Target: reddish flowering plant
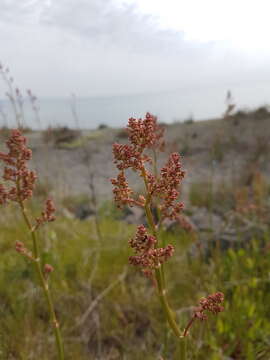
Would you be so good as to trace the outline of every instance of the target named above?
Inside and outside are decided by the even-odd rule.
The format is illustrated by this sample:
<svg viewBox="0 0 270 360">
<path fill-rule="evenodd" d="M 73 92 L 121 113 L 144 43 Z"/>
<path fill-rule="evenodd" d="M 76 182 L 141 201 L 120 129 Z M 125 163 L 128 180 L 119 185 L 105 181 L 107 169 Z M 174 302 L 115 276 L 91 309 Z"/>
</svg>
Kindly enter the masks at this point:
<svg viewBox="0 0 270 360">
<path fill-rule="evenodd" d="M 180 155 L 176 153 L 171 154 L 165 166 L 158 173 L 156 161 L 158 151 L 162 151 L 164 147 L 163 135 L 164 131 L 157 123 L 157 118 L 151 114 L 147 113 L 144 119 L 130 119 L 127 128 L 130 143 L 125 145 L 117 144 L 113 145 L 114 162 L 119 170 L 118 176 L 110 181 L 114 186 L 113 191 L 116 203 L 120 207 L 127 205 L 137 205 L 144 208 L 148 223 L 148 230 L 142 225 L 138 226 L 135 237 L 128 242 L 136 254 L 128 259 L 132 265 L 139 266 L 147 276 L 155 277 L 157 287 L 162 306 L 165 312 L 168 321 L 175 335 L 179 338 L 182 336 L 173 316 L 166 297 L 165 278 L 163 268 L 163 264 L 173 255 L 174 247 L 170 244 L 159 247 L 158 230 L 161 225 L 163 220 L 167 218 L 173 219 L 177 217 L 183 208 L 183 204 L 178 200 L 180 185 L 185 173 L 182 169 L 182 165 L 180 159 Z M 145 188 L 145 193 L 140 195 L 136 198 L 133 193 L 128 184 L 125 173 L 127 169 L 131 169 L 136 172 L 143 180 Z M 159 217 L 158 223 L 156 223 L 152 212 L 153 206 L 157 206 Z M 152 151 L 153 158 L 149 156 Z"/>
<path fill-rule="evenodd" d="M 182 170 L 182 166 L 180 160 L 180 156 L 177 152 L 170 155 L 167 165 L 161 169 L 161 175 L 157 182 L 156 193 L 164 202 L 160 205 L 160 210 L 162 215 L 162 219 L 168 218 L 171 219 L 176 219 L 180 213 L 183 208 L 183 202 L 177 202 L 179 195 L 179 188 L 181 181 L 184 177 L 186 173 Z"/>
<path fill-rule="evenodd" d="M 157 123 L 157 118 L 147 113 L 145 119 L 130 119 L 127 129 L 129 135 L 130 145 L 114 144 L 113 148 L 114 162 L 120 171 L 117 178 L 110 180 L 114 186 L 113 191 L 117 205 L 121 207 L 124 205 L 139 205 L 145 208 L 145 197 L 141 195 L 137 200 L 132 197 L 133 192 L 130 188 L 126 179 L 125 170 L 130 168 L 138 173 L 144 180 L 149 204 L 154 202 L 154 198 L 160 200 L 159 209 L 162 216 L 162 221 L 166 218 L 175 219 L 183 208 L 183 203 L 177 201 L 179 194 L 179 188 L 185 173 L 182 169 L 181 159 L 178 153 L 171 154 L 167 163 L 161 170 L 160 175 L 151 172 L 146 168 L 147 163 L 152 164 L 155 160 L 145 153 L 145 150 L 154 150 L 154 155 L 159 150 L 161 151 L 164 147 L 163 135 L 164 131 Z"/>
<path fill-rule="evenodd" d="M 5 163 L 3 178 L 4 182 L 11 182 L 12 186 L 8 188 L 1 184 L 0 189 L 0 203 L 3 204 L 7 203 L 9 201 L 14 201 L 19 203 L 31 197 L 34 188 L 35 182 L 37 177 L 34 171 L 30 171 L 27 166 L 27 161 L 31 159 L 32 153 L 30 149 L 26 145 L 26 139 L 22 135 L 19 130 L 12 130 L 11 137 L 5 142 L 10 152 L 6 153 L 0 152 L 0 159 Z"/>
<path fill-rule="evenodd" d="M 199 306 L 194 309 L 194 312 L 192 317 L 184 331 L 184 332 L 183 336 L 187 336 L 189 330 L 195 320 L 198 319 L 202 321 L 207 320 L 207 316 L 206 312 L 208 312 L 216 315 L 220 312 L 224 311 L 224 307 L 220 304 L 224 301 L 224 294 L 220 292 L 216 292 L 216 293 L 209 295 L 205 298 L 201 298 L 199 302 Z"/>
<path fill-rule="evenodd" d="M 132 206 L 137 205 L 145 208 L 152 235 L 148 235 L 146 228 L 142 225 L 138 227 L 135 238 L 130 241 L 130 245 L 135 251 L 136 255 L 130 258 L 130 263 L 137 266 L 141 266 L 149 275 L 149 271 L 156 269 L 172 256 L 174 249 L 172 245 L 168 245 L 158 249 L 157 231 L 163 220 L 167 218 L 172 219 L 177 218 L 183 208 L 183 203 L 178 201 L 180 185 L 185 173 L 182 169 L 182 165 L 180 159 L 180 155 L 176 153 L 171 154 L 165 166 L 161 170 L 159 175 L 149 170 L 150 165 L 154 165 L 155 159 L 153 159 L 145 152 L 151 150 L 155 152 L 163 150 L 164 146 L 163 134 L 165 130 L 157 124 L 157 118 L 147 112 L 145 119 L 130 119 L 127 128 L 130 144 L 123 145 L 119 144 L 113 144 L 114 161 L 119 171 L 117 177 L 110 180 L 114 186 L 113 192 L 116 204 L 120 207 L 127 205 Z M 145 186 L 145 194 L 142 194 L 135 198 L 126 178 L 125 171 L 130 168 L 135 171 L 143 178 Z M 160 215 L 159 224 L 155 224 L 151 209 L 154 204 L 158 204 L 158 210 Z"/>
<path fill-rule="evenodd" d="M 164 128 L 157 124 L 157 117 L 156 117 L 149 113 L 146 113 L 145 119 L 140 119 L 130 118 L 128 124 L 127 130 L 131 144 L 137 148 L 137 150 L 142 152 L 146 149 L 158 149 L 162 151 L 165 144 L 163 138 L 164 132 Z"/>
<path fill-rule="evenodd" d="M 10 202 L 14 202 L 18 204 L 21 210 L 25 222 L 31 236 L 33 248 L 31 252 L 21 241 L 17 241 L 15 245 L 15 250 L 33 263 L 39 278 L 41 287 L 43 289 L 54 330 L 58 353 L 58 360 L 64 360 L 64 355 L 62 341 L 59 326 L 54 309 L 48 281 L 49 275 L 53 270 L 52 266 L 46 263 L 43 269 L 42 269 L 36 231 L 38 227 L 46 222 L 55 220 L 54 214 L 56 210 L 52 200 L 48 199 L 45 204 L 45 208 L 40 217 L 32 221 L 28 214 L 26 207 L 26 201 L 32 197 L 37 177 L 36 173 L 28 168 L 28 162 L 32 157 L 32 151 L 27 146 L 27 140 L 22 134 L 20 130 L 12 130 L 10 138 L 6 142 L 8 153 L 0 152 L 0 159 L 4 164 L 4 172 L 2 177 L 5 184 L 0 184 L 0 205 L 6 205 Z"/>
<path fill-rule="evenodd" d="M 56 218 L 54 214 L 56 210 L 56 209 L 52 200 L 53 199 L 47 199 L 45 204 L 45 208 L 43 212 L 42 210 L 41 217 L 36 219 L 37 226 L 38 226 L 45 223 L 46 222 L 51 222 L 55 220 Z"/>
<path fill-rule="evenodd" d="M 129 258 L 130 264 L 140 267 L 146 275 L 154 278 L 160 300 L 168 322 L 174 334 L 180 339 L 184 339 L 186 333 L 180 331 L 167 299 L 163 264 L 174 254 L 174 248 L 171 244 L 161 246 L 158 232 L 165 219 L 176 220 L 186 228 L 192 230 L 191 226 L 181 214 L 184 205 L 179 199 L 181 183 L 186 173 L 182 168 L 181 157 L 178 153 L 171 154 L 165 166 L 158 172 L 157 165 L 157 152 L 164 149 L 163 130 L 157 123 L 157 117 L 147 113 L 144 119 L 129 119 L 127 130 L 129 137 L 129 144 L 113 144 L 114 162 L 119 171 L 117 177 L 111 180 L 115 201 L 118 207 L 138 205 L 144 208 L 148 224 L 148 229 L 143 225 L 139 225 L 134 238 L 130 239 L 129 244 L 136 254 Z M 135 171 L 144 182 L 145 192 L 136 197 L 129 185 L 125 174 L 128 169 Z M 219 308 L 217 304 L 220 298 L 217 294 L 213 297 L 209 296 L 205 302 L 201 302 L 194 318 L 204 317 L 206 310 L 217 313 Z M 153 213 L 153 207 L 157 208 L 158 220 Z M 185 360 L 185 345 L 183 345 L 181 351 Z M 153 157 L 149 156 L 152 152 Z"/>
<path fill-rule="evenodd" d="M 137 266 L 141 266 L 146 273 L 150 274 L 152 270 L 159 268 L 166 260 L 172 256 L 174 249 L 172 245 L 168 245 L 163 248 L 156 248 L 157 240 L 154 236 L 148 235 L 146 229 L 143 225 L 139 225 L 135 237 L 129 241 L 130 246 L 134 249 L 136 255 L 129 258 L 130 264 Z"/>
<path fill-rule="evenodd" d="M 6 183 L 10 183 L 11 186 L 0 184 L 0 204 L 6 204 L 10 201 L 17 202 L 22 208 L 25 201 L 26 200 L 32 197 L 37 177 L 36 173 L 28 168 L 28 162 L 32 157 L 32 151 L 28 148 L 26 139 L 19 130 L 12 130 L 10 138 L 5 142 L 9 151 L 6 153 L 0 152 L 0 159 L 5 163 L 4 170 L 3 179 Z M 45 210 L 42 212 L 41 217 L 36 219 L 36 227 L 46 222 L 54 221 L 55 217 L 54 214 L 56 210 L 52 200 L 48 199 L 45 205 Z"/>
</svg>

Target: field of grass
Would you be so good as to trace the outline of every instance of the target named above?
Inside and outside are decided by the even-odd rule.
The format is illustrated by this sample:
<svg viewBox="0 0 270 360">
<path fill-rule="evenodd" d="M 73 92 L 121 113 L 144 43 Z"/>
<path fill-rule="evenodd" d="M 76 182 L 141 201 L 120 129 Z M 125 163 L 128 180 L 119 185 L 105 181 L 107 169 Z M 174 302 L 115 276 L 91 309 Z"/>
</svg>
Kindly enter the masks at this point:
<svg viewBox="0 0 270 360">
<path fill-rule="evenodd" d="M 177 342 L 166 325 L 153 284 L 128 264 L 129 248 L 127 242 L 134 232 L 135 227 L 119 220 L 118 212 L 107 202 L 100 213 L 101 239 L 97 235 L 94 220 L 81 221 L 60 216 L 55 223 L 45 227 L 39 232 L 39 241 L 43 249 L 42 262 L 52 264 L 55 270 L 50 279 L 56 311 L 61 324 L 65 347 L 66 359 L 178 359 Z M 184 231 L 162 232 L 162 238 L 176 246 L 176 254 L 168 263 L 166 269 L 170 299 L 182 329 L 189 321 L 193 308 L 201 297 L 216 291 L 222 291 L 225 295 L 225 311 L 216 317 L 210 316 L 207 322 L 195 322 L 188 338 L 188 359 L 216 360 L 227 359 L 270 359 L 270 237 L 268 228 L 262 236 L 222 253 L 217 246 L 207 256 L 199 251 L 195 252 L 197 236 Z M 35 274 L 30 263 L 14 251 L 15 241 L 29 242 L 27 231 L 17 208 L 1 209 L 1 221 L 0 244 L 1 248 L 0 277 L 0 359 L 27 360 L 34 359 L 47 360 L 56 359 L 53 335 L 49 323 L 46 306 L 39 288 L 35 286 Z M 33 211 L 39 212 L 37 206 L 32 203 Z"/>
</svg>

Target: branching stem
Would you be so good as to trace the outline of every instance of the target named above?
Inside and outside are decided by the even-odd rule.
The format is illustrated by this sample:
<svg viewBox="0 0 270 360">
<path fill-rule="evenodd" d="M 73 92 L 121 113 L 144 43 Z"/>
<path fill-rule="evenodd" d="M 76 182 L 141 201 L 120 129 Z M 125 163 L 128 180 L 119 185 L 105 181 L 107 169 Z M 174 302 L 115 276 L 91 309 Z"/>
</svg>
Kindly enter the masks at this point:
<svg viewBox="0 0 270 360">
<path fill-rule="evenodd" d="M 155 276 L 157 285 L 158 293 L 159 298 L 165 315 L 168 323 L 175 336 L 180 340 L 180 360 L 186 360 L 185 340 L 175 320 L 175 317 L 169 305 L 166 292 L 166 288 L 165 279 L 163 271 L 163 268 L 160 267 L 155 270 Z M 155 237 L 158 245 L 158 236 L 150 204 L 151 204 L 151 195 L 148 190 L 148 183 L 146 173 L 146 171 L 143 167 L 142 171 L 142 175 L 144 182 L 147 194 L 145 206 L 145 211 L 149 227 L 152 233 Z"/>
<path fill-rule="evenodd" d="M 19 205 L 25 222 L 30 232 L 32 240 L 33 248 L 33 258 L 34 258 L 33 262 L 42 288 L 45 296 L 52 324 L 54 331 L 55 337 L 58 353 L 58 360 L 64 360 L 64 352 L 62 338 L 60 330 L 58 321 L 56 316 L 52 299 L 51 293 L 49 288 L 47 279 L 45 277 L 41 267 L 37 238 L 35 228 L 31 224 L 31 222 L 28 216 L 26 207 L 23 200 L 19 198 Z M 20 182 L 18 181 L 16 182 L 18 194 L 20 194 Z"/>
</svg>

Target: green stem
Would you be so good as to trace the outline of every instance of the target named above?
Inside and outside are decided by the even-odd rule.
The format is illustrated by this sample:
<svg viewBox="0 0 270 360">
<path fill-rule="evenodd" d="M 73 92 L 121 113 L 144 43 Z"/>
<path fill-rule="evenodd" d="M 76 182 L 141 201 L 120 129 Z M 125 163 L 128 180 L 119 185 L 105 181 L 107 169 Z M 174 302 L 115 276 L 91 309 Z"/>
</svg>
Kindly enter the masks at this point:
<svg viewBox="0 0 270 360">
<path fill-rule="evenodd" d="M 180 340 L 179 345 L 179 360 L 186 360 L 187 358 L 186 343 L 187 341 L 186 337 L 184 337 Z"/>
<path fill-rule="evenodd" d="M 43 290 L 46 300 L 52 324 L 54 330 L 55 338 L 57 346 L 58 354 L 58 360 L 64 360 L 64 352 L 62 339 L 58 321 L 55 312 L 52 299 L 47 280 L 46 280 L 41 267 L 39 254 L 36 234 L 32 226 L 27 214 L 26 209 L 22 200 L 20 200 L 19 203 L 22 213 L 25 222 L 31 234 L 32 241 L 33 245 L 34 265 L 39 278 L 40 284 Z M 18 190 L 21 190 L 18 181 L 17 186 Z M 20 193 L 20 191 L 17 192 Z"/>
<path fill-rule="evenodd" d="M 165 281 L 163 270 L 160 267 L 155 270 L 155 274 L 157 285 L 158 291 L 158 295 L 164 312 L 169 325 L 174 334 L 178 339 L 182 339 L 182 334 L 175 320 L 174 314 L 170 308 L 166 294 Z M 142 177 L 143 177 L 147 193 L 147 197 L 145 206 L 145 210 L 148 223 L 152 233 L 158 241 L 156 228 L 150 206 L 151 196 L 148 190 L 148 185 L 145 168 L 142 171 Z"/>
<path fill-rule="evenodd" d="M 157 283 L 158 291 L 158 295 L 167 320 L 174 334 L 177 338 L 182 338 L 182 335 L 180 330 L 175 320 L 174 315 L 169 305 L 166 294 L 166 291 L 163 285 L 161 269 L 159 268 L 155 270 L 155 274 Z"/>
</svg>

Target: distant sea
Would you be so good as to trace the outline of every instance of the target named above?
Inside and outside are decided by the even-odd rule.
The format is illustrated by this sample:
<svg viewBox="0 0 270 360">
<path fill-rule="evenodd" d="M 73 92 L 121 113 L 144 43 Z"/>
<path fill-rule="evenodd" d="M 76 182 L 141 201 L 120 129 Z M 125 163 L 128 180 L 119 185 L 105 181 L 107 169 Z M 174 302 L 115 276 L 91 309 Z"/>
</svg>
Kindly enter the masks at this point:
<svg viewBox="0 0 270 360">
<path fill-rule="evenodd" d="M 130 117 L 142 117 L 148 111 L 158 116 L 161 122 L 171 123 L 177 121 L 183 121 L 191 117 L 195 120 L 199 120 L 220 117 L 225 110 L 225 98 L 227 89 L 219 86 L 208 89 L 202 88 L 143 94 L 103 97 L 76 98 L 75 105 L 80 128 L 93 129 L 101 124 L 105 124 L 112 127 L 120 127 L 125 125 Z M 25 124 L 33 128 L 45 128 L 49 126 L 64 126 L 77 127 L 72 111 L 72 105 L 75 101 L 71 98 L 40 98 L 38 101 L 41 124 L 38 124 L 27 100 L 25 100 L 24 107 Z M 269 90 L 269 84 L 259 84 L 256 86 L 249 87 L 245 86 L 237 86 L 231 89 L 233 95 L 237 104 L 240 108 L 258 106 L 264 104 L 270 99 Z M 8 103 L 6 100 L 0 100 L 0 125 L 2 125 L 7 121 L 8 126 L 14 126 L 14 116 Z M 5 120 L 1 113 L 5 114 L 6 120 Z"/>
</svg>

